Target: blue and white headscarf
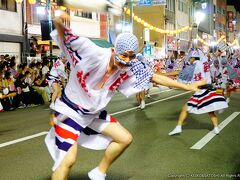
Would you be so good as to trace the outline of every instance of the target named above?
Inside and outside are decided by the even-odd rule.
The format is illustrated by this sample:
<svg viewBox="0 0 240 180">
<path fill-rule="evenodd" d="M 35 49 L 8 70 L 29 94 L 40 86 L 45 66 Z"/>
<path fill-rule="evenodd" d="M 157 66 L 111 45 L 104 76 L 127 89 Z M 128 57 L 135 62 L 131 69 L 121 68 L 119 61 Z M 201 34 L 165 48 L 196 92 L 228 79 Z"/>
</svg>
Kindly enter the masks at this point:
<svg viewBox="0 0 240 180">
<path fill-rule="evenodd" d="M 138 48 L 138 40 L 135 35 L 134 35 L 130 33 L 122 33 L 118 35 L 115 42 L 115 52 L 116 50 L 115 56 L 115 60 L 120 63 L 127 66 L 129 66 L 132 64 L 129 62 L 125 62 L 125 61 L 120 59 L 118 55 L 120 54 L 124 54 L 127 51 L 133 51 L 136 55 Z"/>
<path fill-rule="evenodd" d="M 132 52 L 137 53 L 138 47 L 138 40 L 136 36 L 130 33 L 122 33 L 118 35 L 115 41 L 115 46 L 116 54 L 123 54 L 127 51 L 134 51 Z"/>
</svg>

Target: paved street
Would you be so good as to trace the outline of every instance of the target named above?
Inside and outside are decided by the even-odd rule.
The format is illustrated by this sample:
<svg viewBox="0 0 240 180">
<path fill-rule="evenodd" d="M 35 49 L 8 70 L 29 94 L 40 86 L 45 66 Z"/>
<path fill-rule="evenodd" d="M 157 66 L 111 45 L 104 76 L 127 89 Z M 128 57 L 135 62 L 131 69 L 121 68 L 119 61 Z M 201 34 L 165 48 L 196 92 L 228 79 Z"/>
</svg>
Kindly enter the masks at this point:
<svg viewBox="0 0 240 180">
<path fill-rule="evenodd" d="M 153 180 L 172 179 L 179 177 L 192 179 L 195 177 L 222 177 L 221 179 L 237 179 L 236 175 L 240 176 L 240 142 L 239 137 L 240 121 L 240 117 L 239 113 L 235 113 L 236 116 L 221 130 L 220 135 L 215 136 L 199 150 L 189 149 L 205 136 L 212 128 L 211 122 L 206 114 L 202 115 L 190 115 L 183 128 L 183 134 L 171 137 L 167 133 L 175 127 L 177 118 L 181 108 L 184 103 L 191 94 L 187 92 L 176 90 L 166 90 L 160 91 L 156 88 L 151 91 L 151 99 L 146 100 L 147 107 L 144 110 L 136 109 L 136 101 L 133 97 L 127 99 L 118 93 L 107 108 L 110 113 L 114 113 L 119 122 L 125 126 L 133 135 L 134 139 L 133 143 L 129 148 L 111 168 L 106 179 L 113 180 L 142 180 L 149 179 Z M 44 143 L 44 138 L 46 133 L 49 129 L 49 122 L 48 120 L 49 110 L 47 106 L 32 107 L 34 108 L 20 109 L 10 112 L 4 112 L 0 114 L 0 167 L 1 180 L 41 180 L 50 179 L 51 169 L 53 162 L 48 152 Z M 73 168 L 69 178 L 70 180 L 87 179 L 87 172 L 97 165 L 102 156 L 103 151 L 95 151 L 79 148 L 77 162 Z M 240 93 L 238 92 L 232 96 L 229 108 L 222 114 L 218 115 L 220 123 L 230 117 L 235 112 L 239 112 Z"/>
</svg>

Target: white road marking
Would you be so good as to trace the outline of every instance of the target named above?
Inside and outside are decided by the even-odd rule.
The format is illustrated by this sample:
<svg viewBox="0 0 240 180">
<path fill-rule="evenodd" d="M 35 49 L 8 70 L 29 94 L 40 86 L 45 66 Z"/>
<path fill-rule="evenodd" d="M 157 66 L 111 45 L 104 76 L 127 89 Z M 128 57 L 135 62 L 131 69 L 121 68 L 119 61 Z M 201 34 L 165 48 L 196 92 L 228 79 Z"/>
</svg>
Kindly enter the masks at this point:
<svg viewBox="0 0 240 180">
<path fill-rule="evenodd" d="M 168 90 L 164 90 L 159 92 L 151 93 L 149 93 L 150 97 L 152 95 L 160 94 L 166 92 L 172 91 L 174 89 L 166 89 Z"/>
<path fill-rule="evenodd" d="M 152 95 L 160 94 L 166 92 L 172 91 L 174 89 L 167 89 L 165 90 L 153 93 L 148 94 L 151 96 Z M 42 109 L 45 110 L 50 110 L 50 108 L 45 108 L 47 109 Z M 119 92 L 119 94 L 120 94 L 120 93 Z M 115 96 L 116 96 L 116 95 L 115 94 Z"/>
<path fill-rule="evenodd" d="M 146 106 L 154 104 L 160 102 L 168 100 L 176 97 L 184 95 L 190 92 L 191 91 L 189 91 L 175 95 L 165 98 L 152 102 L 146 104 Z M 132 108 L 131 108 L 124 110 L 113 113 L 110 115 L 115 115 L 126 112 L 131 111 L 137 109 L 138 109 L 138 107 L 134 107 Z"/>
<path fill-rule="evenodd" d="M 10 141 L 0 144 L 0 148 L 14 144 L 24 141 L 37 137 L 44 135 L 46 135 L 48 132 L 45 131 L 37 134 L 36 134 L 28 136 L 21 138 L 11 141 Z"/>
<path fill-rule="evenodd" d="M 216 136 L 216 133 L 215 135 L 212 131 L 207 134 L 200 140 L 189 149 L 194 149 L 199 150 L 205 146 L 208 142 Z M 233 113 L 222 122 L 219 125 L 219 129 L 220 131 L 235 118 L 240 114 L 240 112 L 235 112 Z"/>
<path fill-rule="evenodd" d="M 0 144 L 0 148 L 4 147 L 20 142 L 24 141 L 37 137 L 44 135 L 46 135 L 48 132 L 45 131 L 43 132 L 29 136 L 18 139 L 11 141 Z M 146 106 L 160 102 L 164 101 L 180 96 L 184 95 L 190 92 L 191 91 L 189 91 L 175 95 L 165 98 L 159 100 L 146 104 Z M 133 107 L 135 108 L 130 108 L 125 110 L 113 113 L 111 115 L 121 114 L 122 113 L 130 111 L 137 109 L 139 108 L 137 107 Z M 162 92 L 171 91 L 171 89 L 169 90 L 161 91 L 160 93 Z M 46 110 L 45 108 L 44 110 Z"/>
</svg>

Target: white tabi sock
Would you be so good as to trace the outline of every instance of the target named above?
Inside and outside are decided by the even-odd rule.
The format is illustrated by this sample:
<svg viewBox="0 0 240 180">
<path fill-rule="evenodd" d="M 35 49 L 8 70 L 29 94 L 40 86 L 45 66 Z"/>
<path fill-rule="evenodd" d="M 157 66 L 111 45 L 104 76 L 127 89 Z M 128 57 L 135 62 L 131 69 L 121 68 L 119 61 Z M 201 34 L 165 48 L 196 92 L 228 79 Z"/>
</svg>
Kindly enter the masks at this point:
<svg viewBox="0 0 240 180">
<path fill-rule="evenodd" d="M 178 125 L 174 128 L 176 129 L 174 129 L 167 135 L 171 135 L 170 136 L 172 135 L 179 134 L 182 132 L 182 126 L 180 125 Z"/>
<path fill-rule="evenodd" d="M 101 172 L 98 167 L 97 167 L 93 169 L 89 172 L 88 173 L 88 177 L 92 180 L 105 180 L 106 174 Z"/>
</svg>

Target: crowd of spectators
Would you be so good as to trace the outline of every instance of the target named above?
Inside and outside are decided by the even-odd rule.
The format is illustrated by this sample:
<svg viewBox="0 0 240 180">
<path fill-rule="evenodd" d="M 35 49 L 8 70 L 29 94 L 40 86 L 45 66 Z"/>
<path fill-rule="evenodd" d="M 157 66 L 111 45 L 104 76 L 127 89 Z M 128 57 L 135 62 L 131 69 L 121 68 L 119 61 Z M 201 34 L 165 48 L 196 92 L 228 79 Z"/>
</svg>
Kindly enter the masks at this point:
<svg viewBox="0 0 240 180">
<path fill-rule="evenodd" d="M 43 57 L 40 62 L 36 61 L 34 57 L 29 65 L 26 63 L 16 64 L 16 60 L 14 56 L 10 57 L 7 53 L 6 55 L 0 55 L 0 111 L 6 111 L 13 110 L 17 108 L 23 108 L 36 106 L 42 104 L 48 104 L 50 100 L 50 93 L 46 79 L 46 77 L 50 69 L 50 62 L 47 57 Z"/>
</svg>

